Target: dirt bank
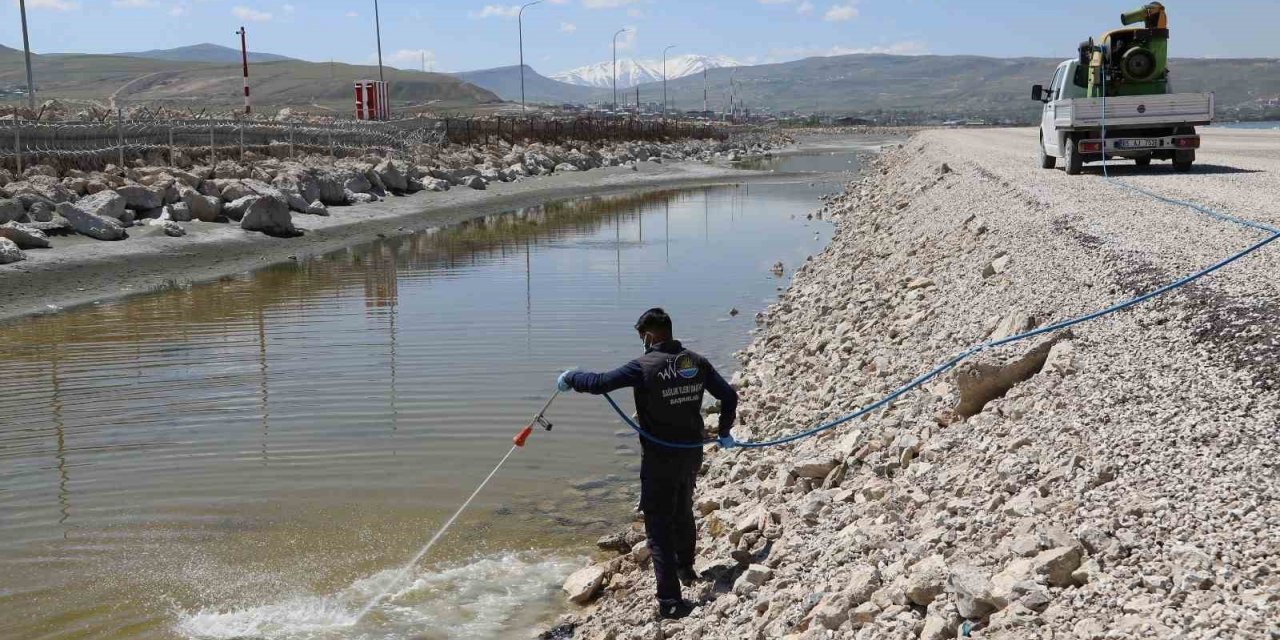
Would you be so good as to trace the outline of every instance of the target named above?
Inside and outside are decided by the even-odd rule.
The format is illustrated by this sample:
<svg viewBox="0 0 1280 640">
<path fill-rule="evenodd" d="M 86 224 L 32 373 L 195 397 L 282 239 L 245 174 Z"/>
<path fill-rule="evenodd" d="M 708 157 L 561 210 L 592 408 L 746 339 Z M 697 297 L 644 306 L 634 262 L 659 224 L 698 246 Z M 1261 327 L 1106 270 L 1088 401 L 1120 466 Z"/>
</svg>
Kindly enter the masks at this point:
<svg viewBox="0 0 1280 640">
<path fill-rule="evenodd" d="M 1018 363 L 988 396 L 967 404 L 978 413 L 965 420 L 956 415 L 969 367 L 953 372 L 866 418 L 786 448 L 712 452 L 699 482 L 699 569 L 705 579 L 685 594 L 702 604 L 689 619 L 661 624 L 654 620 L 652 571 L 639 550 L 596 565 L 607 583 L 594 607 L 563 620 L 556 637 L 595 638 L 1020 638 L 1280 638 L 1280 355 L 1280 247 L 1272 246 L 1178 292 L 1063 334 L 981 355 L 987 373 Z M 826 250 L 799 271 L 791 287 L 768 312 L 735 380 L 743 395 L 737 438 L 755 440 L 793 432 L 864 405 L 975 343 L 1101 308 L 1204 267 L 1261 239 L 1264 235 L 1126 192 L 1093 175 L 1072 177 L 1036 168 L 1035 130 L 925 131 L 880 162 L 824 210 L 838 220 L 838 233 Z M 1137 185 L 1277 226 L 1280 212 L 1265 194 L 1280 193 L 1280 134 L 1214 129 L 1206 132 L 1197 172 L 1175 175 L 1167 164 L 1115 171 Z"/>
</svg>

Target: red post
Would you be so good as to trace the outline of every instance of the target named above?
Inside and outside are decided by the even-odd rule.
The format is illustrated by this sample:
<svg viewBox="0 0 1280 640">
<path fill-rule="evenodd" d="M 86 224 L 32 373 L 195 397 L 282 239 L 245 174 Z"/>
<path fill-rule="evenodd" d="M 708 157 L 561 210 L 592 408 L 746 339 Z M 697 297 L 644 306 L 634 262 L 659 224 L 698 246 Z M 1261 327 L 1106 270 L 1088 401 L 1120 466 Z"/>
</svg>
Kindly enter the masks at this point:
<svg viewBox="0 0 1280 640">
<path fill-rule="evenodd" d="M 247 55 L 246 31 L 243 25 L 238 32 L 241 40 L 243 76 L 243 86 L 245 106 L 245 115 L 251 115 L 251 105 L 249 81 L 249 71 Z"/>
</svg>

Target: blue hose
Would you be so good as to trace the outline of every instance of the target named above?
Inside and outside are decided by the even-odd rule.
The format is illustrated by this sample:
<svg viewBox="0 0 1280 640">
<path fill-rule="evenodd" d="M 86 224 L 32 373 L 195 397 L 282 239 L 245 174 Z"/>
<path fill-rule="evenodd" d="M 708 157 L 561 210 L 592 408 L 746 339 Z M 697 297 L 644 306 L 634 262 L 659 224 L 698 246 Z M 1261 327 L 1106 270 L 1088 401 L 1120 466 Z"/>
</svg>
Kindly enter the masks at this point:
<svg viewBox="0 0 1280 640">
<path fill-rule="evenodd" d="M 1112 178 L 1107 169 L 1105 146 L 1106 140 L 1106 97 L 1104 72 L 1101 120 L 1104 180 L 1161 202 L 1185 207 L 1215 219 L 1270 233 L 1270 236 L 1210 266 L 1146 293 L 1100 310 L 1019 334 L 973 346 L 891 392 L 882 398 L 847 415 L 794 434 L 767 441 L 737 443 L 742 448 L 763 448 L 783 445 L 813 436 L 866 415 L 887 405 L 903 395 L 946 372 L 968 358 L 983 351 L 1064 329 L 1119 312 L 1189 284 L 1223 268 L 1255 252 L 1280 238 L 1280 229 L 1219 212 L 1204 206 L 1178 199 L 1161 196 Z M 649 434 L 633 421 L 609 395 L 605 394 L 605 399 L 627 425 L 647 441 L 665 447 L 681 449 L 696 449 L 716 442 L 686 443 L 669 442 Z"/>
</svg>

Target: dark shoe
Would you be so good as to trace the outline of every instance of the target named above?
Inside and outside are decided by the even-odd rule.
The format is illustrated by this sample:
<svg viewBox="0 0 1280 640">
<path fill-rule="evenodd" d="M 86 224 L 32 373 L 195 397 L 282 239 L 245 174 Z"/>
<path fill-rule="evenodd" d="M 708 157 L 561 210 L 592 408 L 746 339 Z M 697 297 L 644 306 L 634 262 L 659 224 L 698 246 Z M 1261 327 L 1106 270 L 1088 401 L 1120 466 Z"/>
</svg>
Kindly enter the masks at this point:
<svg viewBox="0 0 1280 640">
<path fill-rule="evenodd" d="M 682 599 L 678 600 L 659 600 L 659 617 L 663 619 L 681 619 L 690 615 L 695 608 L 693 604 Z"/>
<path fill-rule="evenodd" d="M 684 587 L 691 587 L 696 582 L 698 578 L 697 574 L 692 567 L 680 567 L 677 571 L 677 577 Z"/>
</svg>

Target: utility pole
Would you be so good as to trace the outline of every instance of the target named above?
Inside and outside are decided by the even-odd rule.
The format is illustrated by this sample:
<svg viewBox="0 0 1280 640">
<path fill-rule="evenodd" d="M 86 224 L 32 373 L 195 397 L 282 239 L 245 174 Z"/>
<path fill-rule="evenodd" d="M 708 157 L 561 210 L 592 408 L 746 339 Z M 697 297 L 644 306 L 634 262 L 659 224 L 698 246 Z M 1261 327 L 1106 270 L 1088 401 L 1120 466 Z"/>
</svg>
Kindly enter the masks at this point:
<svg viewBox="0 0 1280 640">
<path fill-rule="evenodd" d="M 380 32 L 380 17 L 378 4 L 378 0 L 374 0 L 375 14 L 375 24 L 377 43 L 379 74 L 379 80 L 385 82 L 383 66 Z"/>
<path fill-rule="evenodd" d="M 421 68 L 422 72 L 426 73 L 426 66 L 425 49 L 419 53 L 421 53 Z"/>
<path fill-rule="evenodd" d="M 27 83 L 27 91 L 29 108 L 34 112 L 35 106 L 35 91 L 33 79 L 27 21 L 25 9 L 25 0 L 19 0 L 25 59 Z"/>
<path fill-rule="evenodd" d="M 667 83 L 668 79 L 667 68 L 667 51 L 677 45 L 670 45 L 663 49 L 663 95 L 662 116 L 664 120 L 666 119 L 668 102 Z"/>
<path fill-rule="evenodd" d="M 522 113 L 526 111 L 525 92 L 525 69 L 523 53 L 523 32 L 522 21 L 523 11 L 527 8 L 539 4 L 545 0 L 537 0 L 522 5 L 518 13 L 519 60 L 520 69 L 521 91 L 521 99 Z"/>
<path fill-rule="evenodd" d="M 630 30 L 627 28 L 623 28 L 615 33 L 613 39 L 613 107 L 616 112 L 618 108 L 617 77 L 617 36 Z"/>
<path fill-rule="evenodd" d="M 236 33 L 240 36 L 242 53 L 243 87 L 245 110 L 246 117 L 251 114 L 251 105 L 249 79 L 249 70 L 247 56 L 246 29 L 242 26 Z"/>
<path fill-rule="evenodd" d="M 704 94 L 703 115 L 705 118 L 708 108 L 708 89 L 707 78 L 708 70 L 704 64 L 703 76 L 704 84 Z"/>
</svg>

